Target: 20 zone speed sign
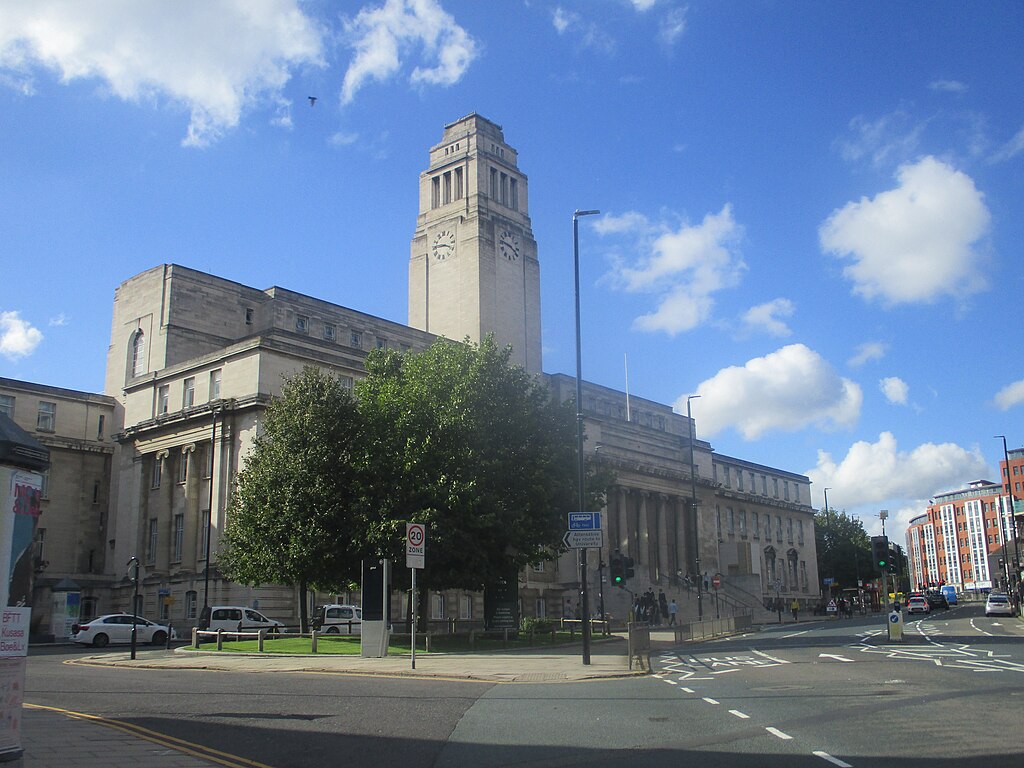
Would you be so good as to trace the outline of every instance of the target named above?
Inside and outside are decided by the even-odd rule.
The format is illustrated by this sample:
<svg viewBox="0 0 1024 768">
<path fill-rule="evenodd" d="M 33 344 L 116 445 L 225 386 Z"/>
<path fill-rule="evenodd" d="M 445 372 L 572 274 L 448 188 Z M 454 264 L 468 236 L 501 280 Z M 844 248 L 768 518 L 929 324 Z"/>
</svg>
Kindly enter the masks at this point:
<svg viewBox="0 0 1024 768">
<path fill-rule="evenodd" d="M 406 530 L 406 551 L 407 561 L 406 566 L 410 568 L 423 569 L 425 562 L 425 548 L 426 532 L 424 524 L 412 523 L 407 523 Z"/>
</svg>

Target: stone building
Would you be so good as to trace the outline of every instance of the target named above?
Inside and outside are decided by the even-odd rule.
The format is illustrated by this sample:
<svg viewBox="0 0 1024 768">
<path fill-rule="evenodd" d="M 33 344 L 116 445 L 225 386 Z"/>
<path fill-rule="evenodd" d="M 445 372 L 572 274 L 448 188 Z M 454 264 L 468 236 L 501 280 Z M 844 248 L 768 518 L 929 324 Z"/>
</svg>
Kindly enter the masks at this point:
<svg viewBox="0 0 1024 768">
<path fill-rule="evenodd" d="M 258 289 L 174 264 L 161 265 L 130 278 L 116 289 L 105 385 L 118 434 L 111 484 L 112 521 L 107 537 L 106 575 L 117 584 L 103 608 L 127 608 L 131 593 L 123 565 L 133 556 L 143 563 L 140 612 L 189 626 L 203 603 L 254 604 L 275 618 L 295 623 L 294 591 L 281 587 L 248 588 L 222 579 L 215 562 L 231 486 L 251 446 L 265 405 L 280 391 L 283 377 L 307 364 L 322 366 L 351 381 L 362 375 L 365 355 L 371 349 L 423 350 L 438 336 L 478 341 L 490 331 L 528 371 L 544 376 L 556 398 L 574 398 L 574 378 L 540 373 L 540 262 L 529 219 L 527 179 L 500 127 L 474 113 L 446 126 L 419 181 L 419 210 L 409 256 L 409 326 L 403 325 L 280 288 Z M 694 582 L 721 574 L 721 600 L 758 607 L 781 595 L 817 600 L 819 595 L 808 478 L 715 453 L 692 422 L 667 406 L 587 382 L 583 398 L 588 453 L 616 475 L 605 513 L 605 548 L 590 552 L 587 573 L 592 594 L 602 596 L 606 612 L 625 618 L 630 592 L 601 585 L 605 565 L 614 549 L 635 558 L 637 574 L 629 589 L 663 591 L 681 601 L 684 613 L 695 613 Z M 520 574 L 520 601 L 524 615 L 562 615 L 579 593 L 580 577 L 571 552 L 550 563 L 539 563 Z M 483 615 L 480 595 L 450 592 L 431 595 L 432 618 L 440 622 L 477 621 Z"/>
<path fill-rule="evenodd" d="M 0 377 L 0 410 L 50 451 L 50 469 L 43 473 L 41 511 L 33 537 L 31 595 L 11 594 L 11 600 L 33 606 L 32 636 L 64 635 L 64 622 L 52 619 L 55 593 L 75 593 L 80 599 L 81 611 L 90 616 L 102 601 L 109 598 L 112 581 L 112 530 L 110 514 L 110 481 L 114 451 L 115 399 L 103 395 L 76 391 Z"/>
</svg>

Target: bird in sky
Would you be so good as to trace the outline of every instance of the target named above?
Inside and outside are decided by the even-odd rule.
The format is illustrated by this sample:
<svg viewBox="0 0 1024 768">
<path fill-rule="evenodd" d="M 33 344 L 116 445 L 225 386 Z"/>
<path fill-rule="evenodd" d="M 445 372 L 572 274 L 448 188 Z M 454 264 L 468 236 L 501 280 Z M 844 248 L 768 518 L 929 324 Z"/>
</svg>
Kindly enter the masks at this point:
<svg viewBox="0 0 1024 768">
<path fill-rule="evenodd" d="M 309 96 L 308 98 L 311 106 L 315 106 L 315 102 L 317 101 L 317 97 L 313 96 Z"/>
</svg>

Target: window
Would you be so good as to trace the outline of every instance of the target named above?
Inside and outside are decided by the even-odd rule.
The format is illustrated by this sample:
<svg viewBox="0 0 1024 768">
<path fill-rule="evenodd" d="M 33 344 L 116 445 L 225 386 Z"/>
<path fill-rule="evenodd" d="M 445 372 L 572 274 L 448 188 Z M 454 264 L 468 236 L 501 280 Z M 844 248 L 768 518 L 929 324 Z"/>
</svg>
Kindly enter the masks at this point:
<svg viewBox="0 0 1024 768">
<path fill-rule="evenodd" d="M 799 484 L 794 483 L 794 501 L 800 502 L 800 488 Z"/>
<path fill-rule="evenodd" d="M 163 457 L 160 455 L 154 455 L 153 460 L 151 478 L 151 488 L 156 489 L 160 488 L 162 482 L 163 464 Z"/>
<path fill-rule="evenodd" d="M 541 573 L 545 572 L 545 561 L 540 561 L 535 563 L 531 565 L 533 572 L 537 573 Z"/>
<path fill-rule="evenodd" d="M 295 329 L 297 333 L 307 333 L 308 331 L 309 317 L 302 315 L 296 315 Z"/>
<path fill-rule="evenodd" d="M 737 490 L 742 491 L 744 490 L 744 479 L 742 470 L 737 470 L 736 474 Z"/>
<path fill-rule="evenodd" d="M 197 615 L 197 592 L 190 590 L 185 593 L 184 614 L 184 619 L 195 619 Z"/>
<path fill-rule="evenodd" d="M 146 372 L 145 355 L 145 338 L 142 331 L 138 330 L 133 337 L 131 347 L 131 354 L 132 358 L 131 365 L 132 377 L 140 376 Z"/>
<path fill-rule="evenodd" d="M 469 620 L 473 619 L 473 597 L 469 594 L 463 594 L 460 599 L 460 619 Z"/>
<path fill-rule="evenodd" d="M 722 522 L 721 511 L 719 507 L 716 507 L 716 536 L 720 541 L 722 538 Z"/>
<path fill-rule="evenodd" d="M 517 179 L 513 178 L 510 181 L 510 201 L 509 203 L 512 210 L 518 211 L 518 183 Z"/>
<path fill-rule="evenodd" d="M 245 308 L 245 321 L 246 325 L 252 325 L 254 321 L 254 308 Z"/>
<path fill-rule="evenodd" d="M 755 511 L 751 513 L 752 517 L 752 532 L 753 538 L 758 539 L 760 536 L 760 518 L 758 512 Z"/>
<path fill-rule="evenodd" d="M 748 473 L 749 484 L 749 488 L 751 493 L 756 493 L 755 475 L 752 471 Z"/>
<path fill-rule="evenodd" d="M 431 181 L 431 208 L 437 208 L 440 204 L 440 176 L 434 176 Z"/>
<path fill-rule="evenodd" d="M 739 530 L 741 537 L 746 537 L 747 533 L 747 516 L 745 510 L 740 510 L 739 515 Z"/>
<path fill-rule="evenodd" d="M 187 377 L 183 383 L 183 390 L 182 407 L 187 408 L 193 406 L 195 403 L 195 377 Z"/>
<path fill-rule="evenodd" d="M 184 532 L 184 515 L 179 513 L 174 515 L 174 529 L 172 562 L 180 563 L 182 559 Z"/>
<path fill-rule="evenodd" d="M 773 497 L 778 499 L 779 495 L 778 482 L 778 478 L 773 478 Z"/>
<path fill-rule="evenodd" d="M 154 564 L 156 561 L 156 552 L 158 541 L 158 518 L 150 518 L 148 530 L 148 543 L 146 555 L 147 564 Z"/>
<path fill-rule="evenodd" d="M 212 444 L 206 446 L 203 450 L 203 460 L 202 464 L 203 468 L 203 479 L 208 479 L 212 476 L 213 462 L 213 449 Z"/>
<path fill-rule="evenodd" d="M 159 610 L 159 620 L 165 622 L 169 620 L 169 611 L 170 607 L 169 600 L 169 596 L 158 596 Z"/>
<path fill-rule="evenodd" d="M 546 601 L 542 598 L 537 598 L 535 601 L 535 613 L 536 617 L 541 618 L 546 617 Z"/>
<path fill-rule="evenodd" d="M 201 511 L 202 522 L 201 535 L 199 545 L 198 559 L 202 560 L 206 559 L 207 546 L 210 530 L 210 510 Z"/>
<path fill-rule="evenodd" d="M 731 483 L 730 468 L 726 465 L 723 469 L 724 483 L 725 487 L 731 487 Z"/>
<path fill-rule="evenodd" d="M 771 538 L 771 515 L 766 513 L 764 517 L 764 540 L 768 542 Z"/>
<path fill-rule="evenodd" d="M 336 328 L 334 324 L 325 323 L 323 327 L 323 339 L 331 341 L 335 340 L 336 334 Z"/>
<path fill-rule="evenodd" d="M 435 619 L 442 619 L 446 617 L 445 610 L 445 596 L 441 593 L 433 593 L 431 601 L 431 617 Z"/>
<path fill-rule="evenodd" d="M 789 501 L 790 499 L 790 485 L 788 481 L 784 481 L 784 500 Z"/>
<path fill-rule="evenodd" d="M 764 475 L 761 476 L 762 484 L 762 495 L 766 496 L 768 495 L 767 482 L 767 477 Z"/>
<path fill-rule="evenodd" d="M 798 542 L 801 546 L 805 543 L 804 538 L 804 528 L 802 520 L 798 520 L 798 528 L 797 532 L 798 536 Z"/>
<path fill-rule="evenodd" d="M 452 176 L 451 172 L 445 172 L 443 175 L 443 203 L 446 204 L 452 201 Z"/>
<path fill-rule="evenodd" d="M 97 505 L 100 499 L 101 483 L 99 480 L 95 480 L 93 485 L 92 498 L 92 504 Z"/>
<path fill-rule="evenodd" d="M 727 527 L 727 531 L 730 536 L 733 536 L 735 533 L 735 527 L 734 512 L 732 507 L 727 507 L 726 513 Z"/>
<path fill-rule="evenodd" d="M 55 432 L 56 403 L 40 401 L 38 405 L 37 420 L 37 431 Z"/>
<path fill-rule="evenodd" d="M 783 542 L 783 531 L 781 517 L 777 515 L 775 519 L 776 525 L 776 538 L 778 542 Z"/>
<path fill-rule="evenodd" d="M 163 385 L 158 388 L 157 401 L 157 414 L 162 415 L 167 414 L 169 410 L 169 385 Z"/>
<path fill-rule="evenodd" d="M 103 440 L 104 436 L 105 415 L 101 414 L 98 417 L 97 440 Z"/>
<path fill-rule="evenodd" d="M 188 462 L 189 454 L 183 451 L 178 458 L 178 464 L 177 481 L 179 484 L 183 484 L 187 481 L 188 469 Z"/>
<path fill-rule="evenodd" d="M 787 534 L 787 539 L 788 543 L 793 543 L 793 521 L 791 518 L 787 518 L 786 524 Z"/>
<path fill-rule="evenodd" d="M 212 401 L 217 400 L 221 398 L 221 389 L 222 369 L 217 369 L 210 372 L 209 391 L 209 400 Z"/>
<path fill-rule="evenodd" d="M 350 334 L 350 346 L 357 348 L 362 348 L 362 336 L 360 332 L 356 331 L 352 331 Z"/>
<path fill-rule="evenodd" d="M 454 187 L 453 191 L 454 199 L 461 199 L 463 196 L 463 168 L 456 168 L 454 172 Z"/>
<path fill-rule="evenodd" d="M 14 411 L 15 399 L 13 396 L 5 395 L 0 395 L 0 412 L 13 420 L 14 416 Z"/>
<path fill-rule="evenodd" d="M 497 200 L 499 195 L 498 176 L 498 171 L 494 168 L 489 168 L 490 188 L 490 197 L 495 200 Z"/>
<path fill-rule="evenodd" d="M 376 337 L 376 349 L 383 350 L 387 348 L 387 340 L 382 337 Z"/>
</svg>

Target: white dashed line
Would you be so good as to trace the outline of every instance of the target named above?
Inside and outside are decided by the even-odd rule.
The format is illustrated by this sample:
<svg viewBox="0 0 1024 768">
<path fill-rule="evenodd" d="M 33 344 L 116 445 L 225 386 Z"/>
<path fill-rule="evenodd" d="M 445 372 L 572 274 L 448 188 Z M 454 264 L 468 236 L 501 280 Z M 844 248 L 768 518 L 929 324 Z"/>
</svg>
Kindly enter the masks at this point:
<svg viewBox="0 0 1024 768">
<path fill-rule="evenodd" d="M 785 740 L 789 740 L 793 738 L 793 737 L 773 727 L 766 727 L 766 731 L 772 734 L 781 739 Z"/>
<path fill-rule="evenodd" d="M 672 685 L 678 685 L 678 684 L 675 680 L 665 679 L 662 681 Z"/>
<path fill-rule="evenodd" d="M 749 719 L 750 716 L 740 711 L 736 710 L 729 710 L 729 713 L 741 719 Z"/>
<path fill-rule="evenodd" d="M 841 768 L 853 768 L 852 765 L 834 757 L 823 751 L 815 751 L 813 754 Z"/>
<path fill-rule="evenodd" d="M 693 689 L 686 687 L 681 687 L 680 689 L 685 692 L 691 694 L 695 692 Z"/>
<path fill-rule="evenodd" d="M 789 664 L 790 662 L 770 655 L 761 651 L 751 649 L 753 653 L 761 656 L 773 662 L 780 664 Z"/>
<path fill-rule="evenodd" d="M 720 702 L 712 698 L 707 697 L 703 697 L 703 700 L 708 703 L 714 705 L 718 705 Z"/>
</svg>

